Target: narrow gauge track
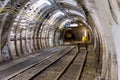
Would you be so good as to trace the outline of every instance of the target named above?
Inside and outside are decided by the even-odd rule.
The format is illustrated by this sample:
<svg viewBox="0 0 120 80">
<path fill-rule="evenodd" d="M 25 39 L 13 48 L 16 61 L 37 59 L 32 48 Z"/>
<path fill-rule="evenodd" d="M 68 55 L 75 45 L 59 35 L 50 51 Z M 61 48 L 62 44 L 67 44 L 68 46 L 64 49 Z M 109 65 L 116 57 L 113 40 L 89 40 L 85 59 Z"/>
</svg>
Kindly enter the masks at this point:
<svg viewBox="0 0 120 80">
<path fill-rule="evenodd" d="M 42 73 L 39 74 L 35 76 L 30 80 L 80 80 L 81 76 L 83 70 L 87 55 L 87 51 L 85 50 L 79 51 L 81 52 L 76 52 L 77 50 L 75 49 L 73 50 L 68 54 L 63 57 L 58 61 L 47 69 Z"/>
<path fill-rule="evenodd" d="M 55 54 L 41 62 L 37 65 L 29 69 L 14 77 L 9 80 L 80 80 L 81 74 L 83 69 L 87 54 L 87 51 L 85 50 L 78 52 L 77 53 L 77 48 L 73 47 L 69 48 L 68 48 L 64 50 L 57 54 Z"/>
<path fill-rule="evenodd" d="M 59 76 L 58 74 L 58 77 L 54 80 L 80 80 L 81 76 L 84 66 L 86 60 L 87 52 L 88 51 L 82 51 L 78 52 L 78 53 L 76 57 L 69 66 L 68 64 L 66 69 L 64 69 L 64 72 L 63 70 Z"/>
<path fill-rule="evenodd" d="M 49 56 L 35 65 L 33 66 L 28 69 L 24 70 L 24 71 L 8 79 L 9 80 L 31 80 L 38 74 L 42 72 L 47 68 L 49 67 L 61 58 L 65 55 L 69 53 L 69 52 L 75 48 L 74 46 L 70 46 L 72 47 L 68 47 L 64 49 L 61 49 L 61 50 L 57 52 L 52 55 Z"/>
<path fill-rule="evenodd" d="M 76 58 L 77 54 L 78 54 L 77 49 L 75 48 L 70 51 L 69 53 L 68 53 L 60 59 L 55 63 L 46 69 L 43 73 L 40 74 L 40 73 L 32 78 L 31 78 L 31 80 L 55 80 L 55 79 L 59 75 L 60 76 L 60 74 L 61 74 L 66 71 L 65 71 L 73 61 Z M 50 70 L 53 70 L 53 71 L 49 72 Z M 46 70 L 48 74 L 46 74 Z M 55 72 L 54 74 L 53 72 Z M 46 75 L 45 77 L 44 75 Z M 41 75 L 41 74 L 43 74 Z"/>
<path fill-rule="evenodd" d="M 26 56 L 27 60 L 24 61 L 9 67 L 7 69 L 0 71 L 0 80 L 8 80 L 17 75 L 27 70 L 28 69 L 32 68 L 33 67 L 41 62 L 47 58 L 62 51 L 66 50 L 67 48 L 71 48 L 69 46 L 65 46 L 59 47 L 60 46 L 52 48 L 45 50 L 40 50 L 33 53 L 37 53 L 32 55 Z"/>
</svg>

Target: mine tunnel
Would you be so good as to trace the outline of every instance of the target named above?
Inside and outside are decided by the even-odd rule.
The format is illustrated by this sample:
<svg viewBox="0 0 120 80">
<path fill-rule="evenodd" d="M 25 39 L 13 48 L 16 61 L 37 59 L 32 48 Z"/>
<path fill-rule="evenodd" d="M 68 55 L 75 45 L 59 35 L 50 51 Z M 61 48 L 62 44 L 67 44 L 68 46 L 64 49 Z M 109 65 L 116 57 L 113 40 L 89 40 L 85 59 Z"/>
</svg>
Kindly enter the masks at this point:
<svg viewBox="0 0 120 80">
<path fill-rule="evenodd" d="M 119 48 L 120 42 L 120 0 L 62 0 L 0 0 L 0 80 L 120 80 L 120 46 Z"/>
</svg>

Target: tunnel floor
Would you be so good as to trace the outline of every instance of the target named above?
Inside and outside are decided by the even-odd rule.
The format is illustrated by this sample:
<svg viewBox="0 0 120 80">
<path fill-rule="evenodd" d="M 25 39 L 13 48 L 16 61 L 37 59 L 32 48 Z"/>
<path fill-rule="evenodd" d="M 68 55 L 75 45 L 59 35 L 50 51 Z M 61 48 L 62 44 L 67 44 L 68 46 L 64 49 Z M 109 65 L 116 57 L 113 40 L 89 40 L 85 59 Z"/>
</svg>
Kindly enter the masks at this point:
<svg viewBox="0 0 120 80">
<path fill-rule="evenodd" d="M 19 59 L 14 60 L 6 63 L 0 64 L 0 80 L 35 80 L 94 80 L 97 74 L 96 71 L 96 57 L 92 47 L 94 46 L 90 45 L 89 45 L 88 49 L 81 49 L 79 53 L 76 46 L 61 46 L 47 49 L 36 51 L 34 54 L 23 57 Z"/>
</svg>

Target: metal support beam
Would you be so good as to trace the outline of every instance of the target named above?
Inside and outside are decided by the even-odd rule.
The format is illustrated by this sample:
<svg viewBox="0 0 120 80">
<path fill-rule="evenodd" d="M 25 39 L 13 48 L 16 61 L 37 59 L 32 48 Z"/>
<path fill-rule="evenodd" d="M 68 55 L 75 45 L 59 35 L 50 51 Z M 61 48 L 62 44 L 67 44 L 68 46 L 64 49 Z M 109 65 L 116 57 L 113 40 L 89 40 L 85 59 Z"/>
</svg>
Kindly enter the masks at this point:
<svg viewBox="0 0 120 80">
<path fill-rule="evenodd" d="M 70 19 L 74 19 L 70 16 L 69 17 L 69 13 L 65 11 L 66 10 L 62 8 L 61 5 L 54 0 L 48 0 L 53 4 L 62 12 Z"/>
</svg>

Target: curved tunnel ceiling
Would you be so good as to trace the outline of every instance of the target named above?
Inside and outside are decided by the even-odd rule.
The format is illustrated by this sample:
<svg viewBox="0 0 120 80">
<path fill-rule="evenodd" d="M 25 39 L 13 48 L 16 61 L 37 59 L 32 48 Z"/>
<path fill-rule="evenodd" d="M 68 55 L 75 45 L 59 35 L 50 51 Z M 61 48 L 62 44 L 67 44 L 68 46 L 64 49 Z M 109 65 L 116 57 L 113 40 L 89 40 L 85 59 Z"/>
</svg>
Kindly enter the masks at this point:
<svg viewBox="0 0 120 80">
<path fill-rule="evenodd" d="M 77 14 L 77 15 L 81 15 L 81 17 L 83 17 L 86 18 L 83 16 L 83 14 L 81 14 L 82 12 L 79 11 L 76 11 L 76 10 L 71 10 L 72 6 L 69 7 L 70 8 L 70 10 L 66 9 L 66 7 L 62 7 L 63 11 L 60 12 L 62 12 L 65 14 L 67 13 L 68 16 L 70 11 L 70 13 Z M 50 6 L 45 6 L 44 12 L 46 10 L 46 12 L 47 14 L 53 14 L 53 13 L 49 13 L 49 12 L 53 12 L 48 10 L 52 10 L 54 11 L 57 10 L 58 8 L 56 8 L 56 6 L 53 6 L 49 8 L 46 8 Z M 40 11 L 35 11 L 40 13 L 42 11 L 43 11 L 42 9 Z M 47 11 L 49 11 L 48 13 L 47 13 Z M 63 12 L 66 11 L 66 13 Z M 42 14 L 45 15 L 45 13 Z M 68 12 L 66 10 L 68 10 Z M 68 8 L 68 7 L 67 8 Z M 76 8 L 75 8 L 76 9 Z"/>
<path fill-rule="evenodd" d="M 59 11 L 60 10 L 63 14 L 68 16 L 68 18 L 72 18 L 69 14 L 77 15 L 84 19 L 83 20 L 86 18 L 84 17 L 83 12 L 80 13 L 80 10 L 79 11 L 76 11 L 76 10 L 71 10 L 72 7 L 73 9 L 77 9 L 77 8 L 75 8 L 73 6 L 69 5 L 69 7 L 67 6 L 67 8 L 70 8 L 69 10 L 68 9 L 66 9 L 66 6 L 64 7 L 64 6 L 62 6 L 63 12 L 60 9 L 56 8 L 56 6 L 51 6 L 52 3 L 49 2 L 49 0 L 45 0 L 44 2 L 41 3 L 41 4 L 39 4 L 39 2 L 38 3 L 36 2 L 36 3 L 32 4 L 32 7 L 30 6 L 29 7 L 31 7 L 31 9 L 28 8 L 27 12 L 28 11 L 28 15 L 27 16 L 30 14 L 30 15 L 32 14 L 36 16 L 33 16 L 34 18 L 33 20 L 36 19 L 36 17 L 39 17 L 39 14 L 42 16 L 39 18 L 41 20 L 42 17 L 43 19 L 46 18 L 46 16 L 43 18 L 43 17 L 45 14 L 49 14 L 49 16 L 51 16 L 54 15 L 54 13 L 56 12 L 57 9 Z M 42 8 L 38 6 L 43 5 Z M 36 5 L 37 7 L 34 8 L 34 5 Z M 45 12 L 41 14 L 41 10 L 42 12 Z M 30 5 L 30 3 L 26 5 Z M 46 5 L 43 5 L 44 4 L 46 3 Z M 67 10 L 69 11 L 67 12 Z M 38 15 L 37 13 L 39 13 Z M 46 8 L 44 9 L 44 8 Z M 64 12 L 64 11 L 66 11 Z M 27 18 L 28 19 L 28 17 Z M 31 17 L 31 18 L 33 18 Z M 49 5 L 49 6 L 48 6 Z M 61 7 L 60 7 L 61 8 Z M 33 9 L 32 9 L 33 8 Z M 43 9 L 43 10 L 42 10 Z M 43 11 L 44 10 L 44 11 Z M 33 13 L 32 13 L 33 12 Z M 67 13 L 67 14 L 66 14 Z M 42 15 L 43 15 L 43 16 Z M 48 15 L 47 15 L 48 16 Z M 38 19 L 38 18 L 37 18 Z M 53 22 L 54 22 L 54 21 Z"/>
<path fill-rule="evenodd" d="M 20 56 L 22 52 L 22 54 L 34 52 L 34 51 L 42 48 L 51 47 L 61 44 L 61 42 L 56 41 L 55 38 L 56 35 L 59 35 L 57 39 L 60 35 L 59 31 L 63 28 L 66 23 L 74 21 L 74 20 L 82 22 L 86 24 L 86 25 L 89 24 L 92 32 L 95 39 L 94 43 L 96 48 L 100 41 L 101 42 L 105 48 L 104 47 L 103 54 L 103 65 L 102 76 L 104 77 L 108 76 L 111 77 L 111 80 L 117 80 L 117 72 L 120 74 L 120 68 L 119 71 L 117 71 L 118 67 L 118 66 L 115 65 L 120 65 L 120 63 L 117 63 L 117 61 L 120 61 L 119 56 L 119 44 L 118 44 L 120 39 L 117 37 L 119 36 L 116 32 L 116 28 L 118 33 L 120 22 L 119 15 L 120 11 L 119 9 L 120 4 L 120 0 L 100 0 L 102 1 L 96 0 L 2 0 L 0 3 L 0 8 L 10 7 L 11 11 L 8 8 L 9 12 L 3 11 L 3 13 L 0 9 L 0 26 L 0 34 L 2 39 L 0 40 L 1 44 L 1 53 L 5 46 L 7 46 L 7 51 L 11 51 L 8 53 L 12 54 L 11 44 L 13 44 L 9 41 L 14 41 L 14 47 L 15 50 L 12 51 L 16 53 L 16 56 Z M 25 39 L 26 41 L 25 46 L 23 43 Z M 107 66 L 107 61 L 109 61 L 108 65 Z M 0 57 L 0 61 L 2 61 L 2 57 L 1 59 Z M 110 75 L 107 74 L 110 72 Z M 18 47 L 18 45 L 20 46 L 22 47 Z M 115 68 L 115 70 L 112 69 Z M 110 70 L 109 68 L 110 65 Z M 1 58 L 1 54 L 0 55 Z"/>
<path fill-rule="evenodd" d="M 31 44 L 31 50 L 27 50 L 27 48 L 26 47 L 26 51 L 30 52 L 41 48 L 42 47 L 46 47 L 50 45 L 47 43 L 45 43 L 49 45 L 40 46 L 43 40 L 42 37 L 43 39 L 46 35 L 46 39 L 50 36 L 49 33 L 52 32 L 52 33 L 50 34 L 55 35 L 54 31 L 61 28 L 62 29 L 66 23 L 71 22 L 76 20 L 82 22 L 86 23 L 86 19 L 83 9 L 79 7 L 75 1 L 73 2 L 76 4 L 72 4 L 68 2 L 59 1 L 49 0 L 35 0 L 37 1 L 31 0 L 17 0 L 15 1 L 7 0 L 4 6 L 9 6 L 13 8 L 13 12 L 8 12 L 8 15 L 6 12 L 5 15 L 3 17 L 2 21 L 2 25 L 1 30 L 3 30 L 1 34 L 2 34 L 2 41 L 5 40 L 9 42 L 10 44 L 10 40 L 11 40 L 15 38 L 15 47 L 18 47 L 17 46 L 17 41 L 21 36 L 21 38 L 26 36 L 26 38 L 33 38 L 33 44 Z M 51 42 L 48 42 L 53 44 L 55 43 L 52 43 L 55 37 L 51 37 Z M 16 48 L 16 52 L 18 56 L 19 54 L 18 49 Z M 3 46 L 6 45 L 3 41 L 2 44 Z M 23 49 L 21 47 L 22 53 L 24 53 Z M 42 39 L 39 41 L 38 37 Z M 39 43 L 38 45 L 34 45 L 37 43 Z M 22 44 L 19 46 L 23 46 Z M 43 33 L 46 32 L 46 34 Z M 4 19 L 7 18 L 9 19 Z M 53 28 L 53 32 L 52 30 Z M 36 39 L 37 37 L 37 41 Z M 14 9 L 15 8 L 17 9 Z M 18 12 L 15 12 L 16 11 Z M 15 14 L 17 15 L 14 15 Z"/>
<path fill-rule="evenodd" d="M 55 6 L 57 5 L 52 6 L 51 4 L 53 3 L 49 2 L 49 0 L 45 0 L 44 2 L 43 0 L 41 4 L 40 2 L 42 1 L 35 2 L 34 4 L 30 4 L 30 2 L 27 3 L 27 5 L 25 5 L 25 9 L 21 15 L 21 17 L 24 13 L 25 12 L 25 15 L 27 13 L 27 18 L 25 19 L 29 19 L 30 23 L 32 20 L 32 22 L 36 21 L 40 23 L 41 25 L 43 21 L 44 23 L 45 24 L 50 26 L 51 23 L 54 24 L 52 23 L 56 21 L 54 20 L 59 20 L 59 18 L 62 19 L 61 17 L 63 16 L 67 16 L 62 18 L 65 19 L 63 18 L 68 18 L 72 20 L 73 19 L 74 21 L 74 18 L 72 17 L 76 16 L 80 16 L 75 18 L 79 18 L 77 19 L 81 20 L 84 22 L 85 22 L 85 17 L 83 13 L 84 12 L 74 6 L 66 4 L 68 5 L 66 6 L 67 5 L 60 7 L 62 6 Z M 48 20 L 44 22 L 44 18 L 45 19 L 47 18 Z M 57 15 L 60 13 L 61 13 L 61 15 Z M 50 17 L 48 19 L 48 16 L 52 16 Z M 30 16 L 31 14 L 32 16 L 32 17 Z M 75 16 L 70 16 L 73 15 Z M 26 12 L 24 11 L 28 11 Z M 53 15 L 53 19 L 52 17 Z M 82 19 L 79 19 L 80 18 Z"/>
</svg>

